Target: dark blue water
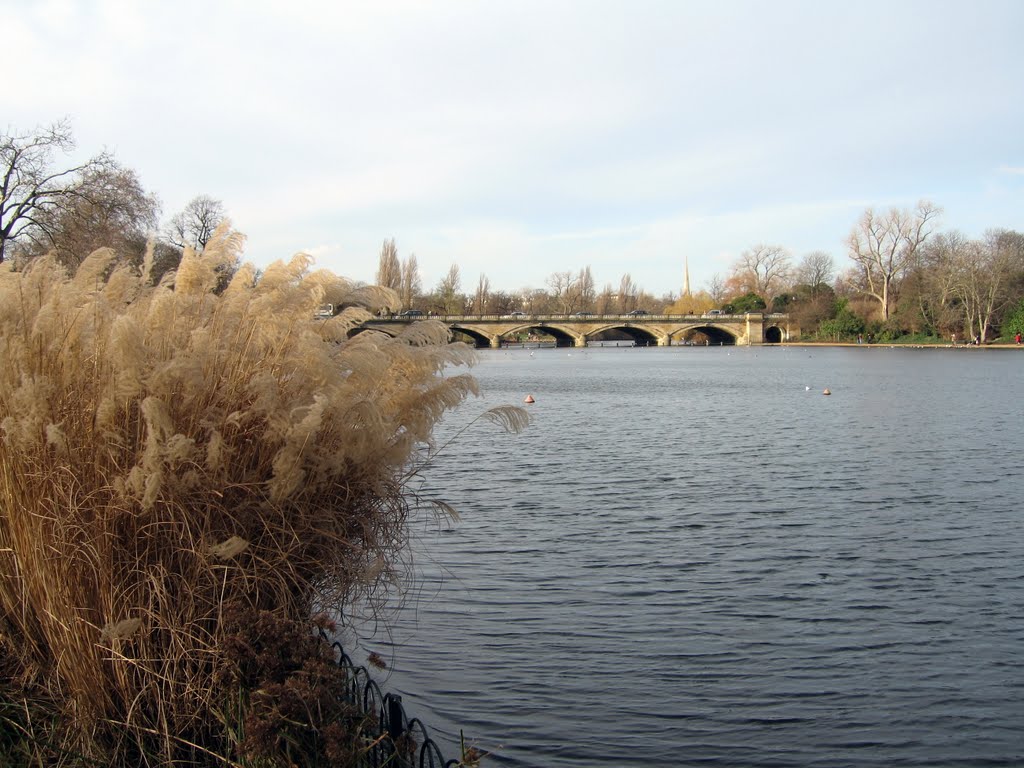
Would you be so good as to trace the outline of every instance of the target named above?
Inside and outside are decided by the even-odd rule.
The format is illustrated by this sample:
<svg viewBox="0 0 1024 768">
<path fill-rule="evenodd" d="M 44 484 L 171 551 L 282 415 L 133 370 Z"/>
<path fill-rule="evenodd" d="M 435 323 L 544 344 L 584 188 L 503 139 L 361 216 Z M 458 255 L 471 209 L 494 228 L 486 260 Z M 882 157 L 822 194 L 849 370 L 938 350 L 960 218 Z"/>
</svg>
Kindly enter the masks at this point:
<svg viewBox="0 0 1024 768">
<path fill-rule="evenodd" d="M 366 639 L 357 654 L 378 649 L 394 667 L 386 684 L 449 745 L 457 744 L 460 727 L 475 746 L 495 752 L 486 764 L 505 766 L 1024 766 L 1024 475 L 1024 354 L 1013 350 L 730 348 L 512 350 L 487 352 L 475 371 L 485 395 L 454 414 L 439 433 L 441 443 L 485 408 L 535 395 L 532 426 L 516 437 L 479 422 L 463 433 L 424 470 L 419 491 L 452 504 L 463 517 L 456 525 L 418 524 L 413 581 L 402 610 L 392 617 L 391 638 Z"/>
</svg>

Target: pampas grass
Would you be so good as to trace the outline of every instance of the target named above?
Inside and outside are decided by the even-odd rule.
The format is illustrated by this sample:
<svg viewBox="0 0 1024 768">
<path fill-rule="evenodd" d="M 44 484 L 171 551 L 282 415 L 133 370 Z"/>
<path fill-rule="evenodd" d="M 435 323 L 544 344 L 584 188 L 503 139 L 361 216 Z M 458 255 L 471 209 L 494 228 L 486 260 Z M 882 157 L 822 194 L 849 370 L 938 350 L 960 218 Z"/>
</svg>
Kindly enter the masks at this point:
<svg viewBox="0 0 1024 768">
<path fill-rule="evenodd" d="M 200 255 L 187 251 L 176 274 L 151 286 L 145 259 L 142 274 L 117 263 L 111 250 L 95 251 L 71 277 L 52 258 L 37 259 L 24 273 L 0 271 L 0 638 L 5 690 L 27 691 L 54 707 L 61 728 L 46 735 L 64 751 L 92 759 L 158 765 L 231 761 L 217 725 L 223 693 L 214 685 L 223 641 L 222 617 L 227 605 L 304 621 L 315 607 L 340 608 L 372 596 L 395 576 L 391 571 L 405 543 L 408 500 L 402 487 L 418 447 L 429 443 L 437 419 L 477 390 L 472 378 L 449 369 L 472 362 L 472 350 L 450 344 L 443 324 L 416 322 L 397 338 L 367 331 L 348 338 L 351 331 L 380 308 L 397 309 L 397 296 L 387 289 L 360 287 L 327 272 L 313 271 L 306 255 L 272 265 L 259 276 L 243 265 L 221 292 L 224 265 L 237 261 L 242 238 L 222 229 Z M 324 302 L 343 308 L 331 319 L 313 319 Z M 494 419 L 513 428 L 517 418 L 501 412 Z"/>
</svg>

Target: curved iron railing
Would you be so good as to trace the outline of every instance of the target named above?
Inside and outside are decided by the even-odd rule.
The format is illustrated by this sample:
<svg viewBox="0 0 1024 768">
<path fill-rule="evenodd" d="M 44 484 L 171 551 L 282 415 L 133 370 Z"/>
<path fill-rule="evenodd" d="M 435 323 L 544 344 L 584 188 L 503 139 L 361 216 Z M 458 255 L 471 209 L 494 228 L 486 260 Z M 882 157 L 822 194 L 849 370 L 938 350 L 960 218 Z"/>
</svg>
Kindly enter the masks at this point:
<svg viewBox="0 0 1024 768">
<path fill-rule="evenodd" d="M 431 738 L 425 725 L 417 718 L 409 718 L 404 709 L 401 696 L 383 692 L 366 667 L 356 665 L 337 641 L 333 641 L 321 630 L 321 639 L 330 642 L 335 655 L 335 662 L 345 673 L 347 682 L 343 697 L 349 703 L 359 707 L 362 713 L 377 718 L 372 745 L 365 755 L 365 765 L 369 768 L 381 768 L 393 766 L 397 768 L 458 768 L 465 764 L 459 759 L 445 760 L 438 744 Z"/>
</svg>

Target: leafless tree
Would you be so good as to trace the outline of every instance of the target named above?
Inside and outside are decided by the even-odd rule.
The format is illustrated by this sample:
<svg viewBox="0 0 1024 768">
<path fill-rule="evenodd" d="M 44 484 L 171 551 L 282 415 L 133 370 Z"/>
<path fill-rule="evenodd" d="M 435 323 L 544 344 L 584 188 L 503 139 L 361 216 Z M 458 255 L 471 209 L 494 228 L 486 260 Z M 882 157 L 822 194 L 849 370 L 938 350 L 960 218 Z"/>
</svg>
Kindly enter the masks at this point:
<svg viewBox="0 0 1024 768">
<path fill-rule="evenodd" d="M 440 281 L 437 288 L 437 298 L 441 311 L 445 314 L 460 314 L 463 310 L 463 302 L 460 293 L 461 281 L 460 270 L 457 264 L 452 264 L 448 272 Z"/>
<path fill-rule="evenodd" d="M 595 308 L 597 313 L 602 315 L 612 313 L 615 309 L 615 295 L 611 284 L 606 284 L 602 290 L 598 295 L 595 302 Z"/>
<path fill-rule="evenodd" d="M 715 305 L 721 304 L 726 294 L 726 282 L 718 272 L 711 276 L 708 283 L 707 292 L 711 299 Z"/>
<path fill-rule="evenodd" d="M 959 328 L 963 321 L 962 309 L 953 305 L 959 302 L 955 288 L 958 278 L 961 264 L 965 261 L 967 252 L 971 248 L 970 241 L 962 234 L 956 230 L 933 235 L 917 252 L 904 280 L 900 295 L 913 300 L 922 323 L 935 331 L 945 332 Z"/>
<path fill-rule="evenodd" d="M 733 266 L 733 276 L 749 290 L 760 296 L 769 303 L 779 287 L 788 279 L 791 268 L 789 252 L 784 248 L 777 245 L 758 244 L 742 253 Z"/>
<path fill-rule="evenodd" d="M 529 314 L 543 314 L 551 311 L 551 297 L 549 293 L 543 289 L 523 288 L 520 292 L 520 304 L 523 310 Z"/>
<path fill-rule="evenodd" d="M 104 151 L 83 163 L 64 167 L 55 167 L 55 154 L 68 155 L 74 150 L 75 144 L 69 121 L 65 119 L 26 133 L 0 132 L 0 263 L 9 256 L 9 248 L 24 241 L 39 252 L 52 246 L 61 211 L 90 202 L 95 190 L 85 187 L 84 182 L 121 171 L 110 154 Z"/>
<path fill-rule="evenodd" d="M 422 291 L 422 285 L 418 267 L 417 259 L 415 254 L 411 254 L 402 262 L 401 271 L 401 280 L 399 291 L 402 305 L 407 308 L 412 307 L 415 301 Z"/>
<path fill-rule="evenodd" d="M 592 311 L 596 300 L 596 291 L 594 279 L 589 265 L 580 270 L 577 280 L 577 289 L 579 297 L 579 304 L 578 309 L 585 311 Z"/>
<path fill-rule="evenodd" d="M 224 206 L 221 201 L 206 195 L 199 195 L 192 199 L 183 210 L 173 216 L 168 224 L 166 235 L 169 241 L 180 248 L 192 247 L 196 252 L 201 252 L 209 241 L 216 229 L 226 218 Z"/>
<path fill-rule="evenodd" d="M 390 288 L 400 292 L 402 284 L 402 272 L 395 240 L 393 238 L 383 242 L 379 257 L 379 263 L 376 276 L 376 282 L 378 286 Z"/>
<path fill-rule="evenodd" d="M 573 312 L 578 301 L 577 276 L 570 271 L 560 271 L 551 274 L 546 281 L 550 291 L 550 296 L 556 307 L 556 311 L 562 314 L 569 314 Z"/>
<path fill-rule="evenodd" d="M 629 273 L 625 273 L 620 280 L 618 299 L 618 306 L 620 313 L 625 313 L 636 309 L 637 305 L 639 289 Z"/>
<path fill-rule="evenodd" d="M 833 257 L 825 251 L 815 251 L 805 254 L 795 272 L 795 283 L 809 286 L 813 292 L 818 286 L 828 286 L 833 282 L 835 271 Z"/>
<path fill-rule="evenodd" d="M 959 256 L 954 289 L 961 301 L 965 312 L 965 329 L 970 336 L 978 335 L 982 341 L 986 341 L 995 317 L 1014 297 L 1007 289 L 1011 277 L 1024 269 L 1024 253 L 1019 234 L 996 230 L 988 233 L 983 241 L 971 241 Z"/>
<path fill-rule="evenodd" d="M 866 210 L 847 239 L 850 258 L 858 265 L 867 288 L 867 293 L 879 302 L 883 321 L 889 319 L 899 282 L 915 259 L 917 251 L 930 235 L 934 221 L 942 211 L 928 201 L 920 201 L 913 212 L 894 208 L 880 214 L 870 208 Z"/>
<path fill-rule="evenodd" d="M 490 295 L 490 282 L 486 275 L 482 273 L 479 277 L 474 302 L 474 309 L 477 314 L 486 314 L 488 311 L 488 306 Z"/>
<path fill-rule="evenodd" d="M 24 251 L 29 257 L 51 251 L 59 261 L 74 272 L 86 256 L 102 246 L 112 248 L 120 259 L 140 265 L 149 239 L 157 225 L 159 204 L 155 196 L 144 190 L 135 172 L 121 167 L 112 159 L 106 166 L 87 169 L 79 174 L 77 191 L 63 200 L 60 205 L 48 207 L 38 213 L 35 226 L 30 231 L 32 242 Z"/>
<path fill-rule="evenodd" d="M 522 309 L 522 300 L 518 295 L 504 291 L 494 291 L 489 295 L 488 302 L 488 307 L 489 313 L 503 315 Z"/>
</svg>

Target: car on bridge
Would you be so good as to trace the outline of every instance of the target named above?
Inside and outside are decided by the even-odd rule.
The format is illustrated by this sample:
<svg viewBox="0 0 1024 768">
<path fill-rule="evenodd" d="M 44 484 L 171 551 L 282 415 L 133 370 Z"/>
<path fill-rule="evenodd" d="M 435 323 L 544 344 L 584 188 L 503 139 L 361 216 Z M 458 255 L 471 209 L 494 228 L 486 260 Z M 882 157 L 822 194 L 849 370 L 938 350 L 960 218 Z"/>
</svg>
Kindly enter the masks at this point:
<svg viewBox="0 0 1024 768">
<path fill-rule="evenodd" d="M 513 319 L 518 319 L 527 317 L 526 313 L 519 311 L 514 311 L 502 317 L 506 318 Z"/>
<path fill-rule="evenodd" d="M 641 309 L 636 309 L 626 314 L 627 316 L 634 317 L 648 316 L 648 311 Z"/>
<path fill-rule="evenodd" d="M 402 312 L 397 316 L 400 318 L 409 318 L 420 317 L 424 316 L 424 312 L 420 310 L 414 309 L 410 309 Z"/>
<path fill-rule="evenodd" d="M 580 311 L 573 314 L 573 317 L 582 318 L 587 318 L 594 317 L 593 313 L 585 311 Z"/>
</svg>

